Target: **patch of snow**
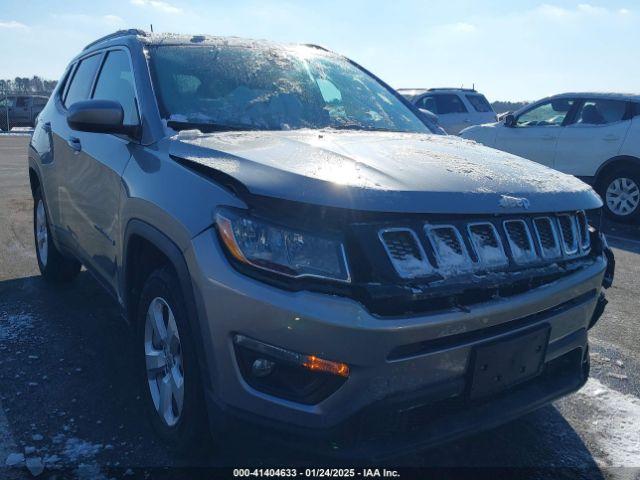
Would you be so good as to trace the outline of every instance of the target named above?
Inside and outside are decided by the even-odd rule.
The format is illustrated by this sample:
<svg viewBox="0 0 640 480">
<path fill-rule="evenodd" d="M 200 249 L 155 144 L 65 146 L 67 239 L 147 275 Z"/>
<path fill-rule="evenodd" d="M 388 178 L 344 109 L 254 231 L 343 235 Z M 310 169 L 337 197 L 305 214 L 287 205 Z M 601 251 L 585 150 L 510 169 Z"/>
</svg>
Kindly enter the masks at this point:
<svg viewBox="0 0 640 480">
<path fill-rule="evenodd" d="M 76 461 L 81 458 L 93 457 L 103 448 L 102 444 L 92 444 L 86 441 L 73 437 L 75 438 L 70 438 L 66 441 L 63 453 L 69 460 Z"/>
<path fill-rule="evenodd" d="M 5 461 L 5 465 L 9 467 L 13 467 L 16 466 L 23 464 L 25 460 L 24 454 L 22 453 L 12 453 L 10 454 L 9 454 Z"/>
<path fill-rule="evenodd" d="M 35 457 L 33 458 L 28 458 L 25 463 L 28 470 L 33 476 L 37 476 L 44 472 L 44 464 L 41 457 Z"/>
<path fill-rule="evenodd" d="M 575 396 L 583 400 L 592 407 L 597 420 L 592 423 L 593 429 L 591 433 L 595 441 L 605 454 L 610 465 L 616 467 L 640 467 L 640 399 L 632 395 L 624 394 L 608 387 L 597 380 L 591 378 L 585 386 Z"/>
<path fill-rule="evenodd" d="M 30 314 L 22 312 L 23 313 L 12 314 L 4 312 L 0 312 L 0 342 L 15 341 L 27 333 L 33 326 L 33 319 Z"/>
</svg>

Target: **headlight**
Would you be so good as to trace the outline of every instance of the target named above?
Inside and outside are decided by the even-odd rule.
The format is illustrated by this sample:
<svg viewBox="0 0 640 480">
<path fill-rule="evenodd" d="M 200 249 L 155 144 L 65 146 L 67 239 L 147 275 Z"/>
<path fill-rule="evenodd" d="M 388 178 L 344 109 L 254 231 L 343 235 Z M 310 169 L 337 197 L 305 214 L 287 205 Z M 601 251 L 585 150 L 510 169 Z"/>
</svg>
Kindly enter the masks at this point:
<svg viewBox="0 0 640 480">
<path fill-rule="evenodd" d="M 337 240 L 272 224 L 266 221 L 245 215 L 240 215 L 224 210 L 216 213 L 216 223 L 222 240 L 229 253 L 238 261 L 260 269 L 295 278 L 306 277 L 322 278 L 343 282 L 350 282 L 350 276 L 343 244 Z"/>
</svg>

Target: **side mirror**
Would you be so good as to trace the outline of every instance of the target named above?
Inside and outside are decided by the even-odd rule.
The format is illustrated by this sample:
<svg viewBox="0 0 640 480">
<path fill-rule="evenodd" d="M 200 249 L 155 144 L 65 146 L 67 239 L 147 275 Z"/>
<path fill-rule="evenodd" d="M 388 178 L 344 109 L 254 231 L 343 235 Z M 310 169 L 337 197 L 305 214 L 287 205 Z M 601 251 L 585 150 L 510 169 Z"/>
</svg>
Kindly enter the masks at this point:
<svg viewBox="0 0 640 480">
<path fill-rule="evenodd" d="M 109 133 L 124 134 L 132 136 L 137 136 L 138 126 L 127 126 L 123 124 L 124 112 L 120 103 L 108 100 L 87 100 L 74 103 L 69 107 L 67 115 L 67 122 L 70 128 L 74 130 L 97 133 Z"/>
<path fill-rule="evenodd" d="M 507 127 L 511 128 L 516 126 L 516 120 L 514 115 L 512 114 L 507 114 L 504 118 L 504 125 Z"/>
</svg>

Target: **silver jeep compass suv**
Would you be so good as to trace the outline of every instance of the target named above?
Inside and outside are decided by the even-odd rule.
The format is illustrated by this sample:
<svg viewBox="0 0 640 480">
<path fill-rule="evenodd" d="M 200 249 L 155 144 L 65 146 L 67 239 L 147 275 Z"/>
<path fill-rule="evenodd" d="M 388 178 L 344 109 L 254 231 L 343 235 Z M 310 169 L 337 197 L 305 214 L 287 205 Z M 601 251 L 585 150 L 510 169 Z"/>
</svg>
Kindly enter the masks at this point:
<svg viewBox="0 0 640 480">
<path fill-rule="evenodd" d="M 348 455 L 384 455 L 445 440 L 507 421 L 582 387 L 589 373 L 587 330 L 598 320 L 605 303 L 601 290 L 612 282 L 613 257 L 598 229 L 601 200 L 586 183 L 539 165 L 465 140 L 433 134 L 413 106 L 378 78 L 346 58 L 314 45 L 286 45 L 232 38 L 151 34 L 123 30 L 90 44 L 73 60 L 39 118 L 29 149 L 29 172 L 34 200 L 34 225 L 38 264 L 47 281 L 73 280 L 83 264 L 114 297 L 137 333 L 140 379 L 152 423 L 160 436 L 179 448 L 194 444 L 205 431 L 218 435 L 231 425 L 262 424 L 293 442 L 302 435 L 317 450 L 338 444 Z"/>
</svg>

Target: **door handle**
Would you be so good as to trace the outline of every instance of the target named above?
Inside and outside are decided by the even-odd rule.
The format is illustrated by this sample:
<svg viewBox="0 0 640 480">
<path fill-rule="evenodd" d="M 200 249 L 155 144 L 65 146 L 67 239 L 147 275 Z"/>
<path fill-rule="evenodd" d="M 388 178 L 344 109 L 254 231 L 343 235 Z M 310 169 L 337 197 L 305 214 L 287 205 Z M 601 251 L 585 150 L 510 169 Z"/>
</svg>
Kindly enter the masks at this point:
<svg viewBox="0 0 640 480">
<path fill-rule="evenodd" d="M 67 144 L 68 144 L 70 148 L 76 152 L 80 152 L 81 150 L 81 143 L 79 138 L 75 137 L 69 137 L 67 140 Z"/>
<path fill-rule="evenodd" d="M 615 135 L 611 134 L 603 137 L 603 140 L 606 141 L 615 141 L 619 140 L 620 137 L 619 137 Z"/>
<path fill-rule="evenodd" d="M 43 125 L 43 130 L 48 133 L 52 132 L 51 131 L 51 123 L 49 122 L 45 122 Z"/>
</svg>

